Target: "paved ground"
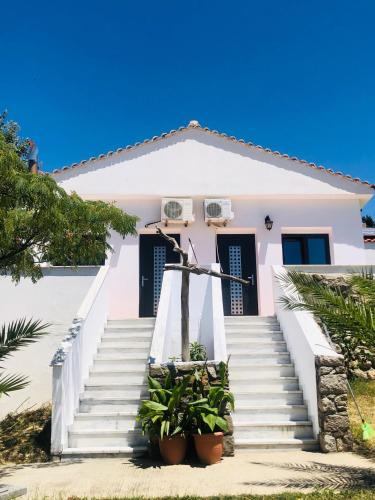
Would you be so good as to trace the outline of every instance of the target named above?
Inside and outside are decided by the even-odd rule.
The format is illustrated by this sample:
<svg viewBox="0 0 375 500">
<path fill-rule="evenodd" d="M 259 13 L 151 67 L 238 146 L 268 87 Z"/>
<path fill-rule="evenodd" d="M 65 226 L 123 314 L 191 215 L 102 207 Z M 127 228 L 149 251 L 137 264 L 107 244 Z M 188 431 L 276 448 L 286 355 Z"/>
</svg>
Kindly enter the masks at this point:
<svg viewBox="0 0 375 500">
<path fill-rule="evenodd" d="M 208 467 L 195 465 L 166 466 L 145 460 L 137 461 L 126 459 L 101 459 L 30 465 L 1 467 L 0 482 L 27 486 L 29 499 L 51 498 L 60 499 L 75 495 L 89 497 L 110 497 L 143 496 L 147 498 L 168 495 L 175 497 L 187 494 L 206 496 L 210 495 L 247 493 L 260 494 L 278 493 L 287 490 L 310 491 L 311 489 L 324 487 L 349 489 L 355 487 L 375 489 L 375 462 L 350 453 L 332 454 L 325 454 L 306 452 L 278 452 L 260 453 L 240 452 L 233 458 L 226 458 L 219 464 Z"/>
</svg>

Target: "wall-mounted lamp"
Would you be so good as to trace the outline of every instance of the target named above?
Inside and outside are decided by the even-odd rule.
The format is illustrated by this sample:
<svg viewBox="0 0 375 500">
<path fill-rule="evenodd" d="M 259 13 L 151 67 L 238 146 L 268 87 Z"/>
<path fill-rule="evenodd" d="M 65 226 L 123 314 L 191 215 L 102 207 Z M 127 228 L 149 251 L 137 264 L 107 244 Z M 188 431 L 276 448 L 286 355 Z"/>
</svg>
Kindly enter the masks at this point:
<svg viewBox="0 0 375 500">
<path fill-rule="evenodd" d="M 270 231 L 271 230 L 273 226 L 273 222 L 268 214 L 265 218 L 265 226 L 268 231 Z"/>
</svg>

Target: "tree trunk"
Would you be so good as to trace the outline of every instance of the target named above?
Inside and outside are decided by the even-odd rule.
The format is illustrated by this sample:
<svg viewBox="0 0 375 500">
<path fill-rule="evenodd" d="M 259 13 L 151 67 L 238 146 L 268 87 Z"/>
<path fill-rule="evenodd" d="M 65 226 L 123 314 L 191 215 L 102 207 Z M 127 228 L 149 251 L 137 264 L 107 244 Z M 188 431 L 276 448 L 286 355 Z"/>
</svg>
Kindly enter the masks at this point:
<svg viewBox="0 0 375 500">
<path fill-rule="evenodd" d="M 181 284 L 181 358 L 183 362 L 190 361 L 189 323 L 189 288 L 190 272 L 197 275 L 204 274 L 241 283 L 248 286 L 250 282 L 244 279 L 199 267 L 198 264 L 193 265 L 189 263 L 188 254 L 181 249 L 175 238 L 171 237 L 164 233 L 160 227 L 156 227 L 157 233 L 173 245 L 173 250 L 181 255 L 182 262 L 179 264 L 165 264 L 165 270 L 176 270 L 181 271 L 182 275 Z"/>
<path fill-rule="evenodd" d="M 190 274 L 187 270 L 182 272 L 181 289 L 181 357 L 182 361 L 190 361 L 189 329 L 189 288 Z"/>
</svg>

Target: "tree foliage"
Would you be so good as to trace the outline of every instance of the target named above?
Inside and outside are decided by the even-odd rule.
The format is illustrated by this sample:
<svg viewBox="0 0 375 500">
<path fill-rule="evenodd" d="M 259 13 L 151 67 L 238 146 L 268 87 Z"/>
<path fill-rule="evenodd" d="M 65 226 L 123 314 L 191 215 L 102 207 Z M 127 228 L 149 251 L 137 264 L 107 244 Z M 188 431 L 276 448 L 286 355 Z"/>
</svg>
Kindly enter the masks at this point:
<svg viewBox="0 0 375 500">
<path fill-rule="evenodd" d="M 366 215 L 362 217 L 362 222 L 366 224 L 366 227 L 370 228 L 374 228 L 375 226 L 375 222 L 372 216 L 368 215 Z"/>
<path fill-rule="evenodd" d="M 0 274 L 10 274 L 16 282 L 22 277 L 30 277 L 34 282 L 42 276 L 40 263 L 49 262 L 73 266 L 85 263 L 99 263 L 111 248 L 107 242 L 111 229 L 123 236 L 136 233 L 135 229 L 137 218 L 129 215 L 113 204 L 100 201 L 84 201 L 76 193 L 67 194 L 50 175 L 29 173 L 23 157 L 23 141 L 18 138 L 16 125 L 4 125 L 4 117 L 0 123 Z"/>
<path fill-rule="evenodd" d="M 6 143 L 11 145 L 14 149 L 17 154 L 21 159 L 25 161 L 29 150 L 29 146 L 28 139 L 23 138 L 19 137 L 20 126 L 16 122 L 11 120 L 7 120 L 8 111 L 5 111 L 0 114 L 0 135 L 2 135 Z"/>
<path fill-rule="evenodd" d="M 375 365 L 375 281 L 373 273 L 363 271 L 362 274 L 354 274 L 344 277 L 339 280 L 330 280 L 323 276 L 300 273 L 290 269 L 286 274 L 277 277 L 286 286 L 286 294 L 280 300 L 284 307 L 293 310 L 306 310 L 311 312 L 324 326 L 334 344 L 338 346 L 344 357 L 348 372 L 352 372 L 357 368 L 364 369 Z"/>
</svg>

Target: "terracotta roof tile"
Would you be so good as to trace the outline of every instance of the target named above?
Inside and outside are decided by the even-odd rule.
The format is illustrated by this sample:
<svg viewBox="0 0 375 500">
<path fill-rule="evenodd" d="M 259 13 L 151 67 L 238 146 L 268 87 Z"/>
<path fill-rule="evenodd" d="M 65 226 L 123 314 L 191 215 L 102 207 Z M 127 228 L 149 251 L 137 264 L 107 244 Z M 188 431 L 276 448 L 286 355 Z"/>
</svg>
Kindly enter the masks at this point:
<svg viewBox="0 0 375 500">
<path fill-rule="evenodd" d="M 124 148 L 117 148 L 116 153 L 120 153 L 125 150 L 130 150 L 134 148 L 138 148 L 150 142 L 160 141 L 168 137 L 171 137 L 179 134 L 187 130 L 196 129 L 203 131 L 215 136 L 221 137 L 240 144 L 246 147 L 259 149 L 271 155 L 278 156 L 307 165 L 311 168 L 324 171 L 332 175 L 342 177 L 356 183 L 366 185 L 374 189 L 375 189 L 375 185 L 367 181 L 364 181 L 358 178 L 354 178 L 341 172 L 336 172 L 323 166 L 318 166 L 314 163 L 308 162 L 306 160 L 300 159 L 294 156 L 292 157 L 287 154 L 283 154 L 277 151 L 272 151 L 271 149 L 258 145 L 254 145 L 251 141 L 246 142 L 242 139 L 238 139 L 234 136 L 228 136 L 227 134 L 212 130 L 207 127 L 203 127 L 196 121 L 192 120 L 187 127 L 183 126 L 180 127 L 176 130 L 173 129 L 169 132 L 164 132 L 158 136 L 154 136 L 150 139 L 145 139 L 142 143 L 138 142 L 132 145 L 128 145 Z M 100 155 L 96 157 L 92 157 L 87 160 L 83 160 L 78 163 L 74 163 L 69 166 L 65 166 L 59 169 L 54 169 L 53 174 L 58 174 L 67 170 L 81 167 L 89 161 L 97 161 L 114 154 L 116 152 L 110 151 L 108 153 Z"/>
<path fill-rule="evenodd" d="M 375 238 L 368 237 L 364 237 L 364 242 L 367 243 L 375 243 Z"/>
</svg>

